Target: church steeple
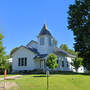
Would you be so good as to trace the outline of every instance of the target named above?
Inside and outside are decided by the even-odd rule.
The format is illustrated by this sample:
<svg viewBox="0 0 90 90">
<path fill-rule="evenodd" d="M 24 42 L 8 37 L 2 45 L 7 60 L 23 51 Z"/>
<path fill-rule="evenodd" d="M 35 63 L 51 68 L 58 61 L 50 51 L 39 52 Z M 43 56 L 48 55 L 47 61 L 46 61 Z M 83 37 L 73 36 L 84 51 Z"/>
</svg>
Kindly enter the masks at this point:
<svg viewBox="0 0 90 90">
<path fill-rule="evenodd" d="M 45 23 L 43 26 L 43 30 L 44 29 L 48 30 L 48 28 Z"/>
<path fill-rule="evenodd" d="M 39 46 L 38 47 L 38 51 L 43 54 L 46 53 L 47 53 L 47 54 L 52 52 L 53 48 L 56 46 L 56 42 L 48 29 L 49 28 L 45 25 L 47 24 L 44 24 L 38 36 L 38 42 Z"/>
<path fill-rule="evenodd" d="M 48 27 L 46 25 L 45 23 L 39 34 L 39 36 L 43 35 L 47 35 L 52 36 L 48 29 Z"/>
</svg>

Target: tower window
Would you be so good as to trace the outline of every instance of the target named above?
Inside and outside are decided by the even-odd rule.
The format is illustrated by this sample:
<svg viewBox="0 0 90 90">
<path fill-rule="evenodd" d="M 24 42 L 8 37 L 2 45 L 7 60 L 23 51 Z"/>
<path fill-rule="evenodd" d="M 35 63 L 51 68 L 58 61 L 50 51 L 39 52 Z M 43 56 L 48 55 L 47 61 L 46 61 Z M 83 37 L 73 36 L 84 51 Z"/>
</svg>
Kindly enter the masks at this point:
<svg viewBox="0 0 90 90">
<path fill-rule="evenodd" d="M 48 38 L 49 45 L 51 46 L 51 40 L 52 39 Z"/>
<path fill-rule="evenodd" d="M 44 37 L 43 37 L 41 38 L 40 39 L 40 45 L 44 45 Z"/>
</svg>

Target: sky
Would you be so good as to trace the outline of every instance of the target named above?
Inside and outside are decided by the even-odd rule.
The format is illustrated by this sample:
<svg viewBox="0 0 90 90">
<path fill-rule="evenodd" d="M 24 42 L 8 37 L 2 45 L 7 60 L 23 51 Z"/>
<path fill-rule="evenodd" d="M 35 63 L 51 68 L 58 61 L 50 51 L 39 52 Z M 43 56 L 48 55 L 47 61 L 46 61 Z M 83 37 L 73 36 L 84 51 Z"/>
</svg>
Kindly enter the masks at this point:
<svg viewBox="0 0 90 90">
<path fill-rule="evenodd" d="M 70 29 L 69 31 L 67 27 L 68 25 L 68 21 L 67 19 L 68 15 L 67 13 L 69 5 L 74 3 L 74 0 L 0 0 L 0 33 L 2 33 L 4 35 L 3 44 L 5 48 L 6 53 L 9 54 L 12 49 L 16 47 L 18 47 L 22 45 L 26 45 L 28 43 L 32 40 L 36 40 L 37 42 L 37 37 L 43 26 L 43 24 L 46 24 L 48 28 L 51 33 L 56 39 L 58 42 L 58 46 L 60 46 L 62 44 L 67 44 L 70 49 L 73 49 L 74 38 L 73 33 Z"/>
</svg>

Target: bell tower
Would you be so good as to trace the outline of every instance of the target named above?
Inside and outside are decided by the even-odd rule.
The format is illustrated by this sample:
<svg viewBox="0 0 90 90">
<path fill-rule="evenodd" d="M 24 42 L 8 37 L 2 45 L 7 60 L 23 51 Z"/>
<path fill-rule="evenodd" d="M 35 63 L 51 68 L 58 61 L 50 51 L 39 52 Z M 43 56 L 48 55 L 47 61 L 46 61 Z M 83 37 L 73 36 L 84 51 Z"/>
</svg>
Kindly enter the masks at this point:
<svg viewBox="0 0 90 90">
<path fill-rule="evenodd" d="M 42 54 L 48 54 L 53 52 L 53 47 L 54 41 L 53 43 L 54 39 L 47 27 L 45 23 L 44 25 L 40 32 L 38 36 L 38 40 L 39 44 L 38 51 Z"/>
</svg>

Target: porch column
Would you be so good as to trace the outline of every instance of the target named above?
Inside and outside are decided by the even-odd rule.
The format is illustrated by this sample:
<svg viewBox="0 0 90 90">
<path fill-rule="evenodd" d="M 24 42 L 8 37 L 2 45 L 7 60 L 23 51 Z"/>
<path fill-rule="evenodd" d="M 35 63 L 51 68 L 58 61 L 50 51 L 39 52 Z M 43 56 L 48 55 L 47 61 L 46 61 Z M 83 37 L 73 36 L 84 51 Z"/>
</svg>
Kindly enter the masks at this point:
<svg viewBox="0 0 90 90">
<path fill-rule="evenodd" d="M 44 70 L 46 70 L 46 63 L 44 58 Z"/>
<path fill-rule="evenodd" d="M 40 70 L 41 68 L 41 59 L 40 61 Z"/>
</svg>

